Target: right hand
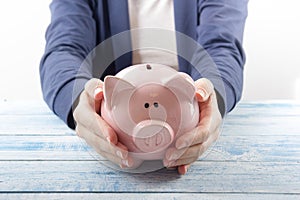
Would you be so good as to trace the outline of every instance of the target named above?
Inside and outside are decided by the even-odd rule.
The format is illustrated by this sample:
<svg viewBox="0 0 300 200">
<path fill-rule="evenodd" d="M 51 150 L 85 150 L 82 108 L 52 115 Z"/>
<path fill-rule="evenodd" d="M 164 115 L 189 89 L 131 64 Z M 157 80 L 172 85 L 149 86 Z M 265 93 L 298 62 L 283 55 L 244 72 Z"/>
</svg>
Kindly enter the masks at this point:
<svg viewBox="0 0 300 200">
<path fill-rule="evenodd" d="M 132 159 L 128 155 L 128 151 L 127 147 L 120 143 L 118 140 L 117 134 L 115 132 L 104 120 L 99 114 L 101 109 L 101 102 L 103 98 L 103 82 L 99 79 L 93 78 L 86 83 L 85 88 L 80 95 L 78 103 L 73 113 L 74 118 L 76 122 L 76 131 L 77 135 L 85 140 L 87 144 L 91 146 L 97 153 L 123 168 L 131 167 L 133 163 Z"/>
</svg>

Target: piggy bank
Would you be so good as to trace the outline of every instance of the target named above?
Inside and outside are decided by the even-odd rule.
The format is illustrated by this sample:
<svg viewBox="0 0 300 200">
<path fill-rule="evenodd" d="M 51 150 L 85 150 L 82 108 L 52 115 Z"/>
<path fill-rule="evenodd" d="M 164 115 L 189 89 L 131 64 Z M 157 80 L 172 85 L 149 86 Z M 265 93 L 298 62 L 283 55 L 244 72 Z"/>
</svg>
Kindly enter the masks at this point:
<svg viewBox="0 0 300 200">
<path fill-rule="evenodd" d="M 131 168 L 136 168 L 142 164 L 144 160 L 163 160 L 167 148 L 175 144 L 177 138 L 194 128 L 199 123 L 199 107 L 195 95 L 196 90 L 192 78 L 183 72 L 179 72 L 168 66 L 157 64 L 141 64 L 125 68 L 114 76 L 106 76 L 104 80 L 103 92 L 104 96 L 101 107 L 101 115 L 106 122 L 116 131 L 119 141 L 127 147 L 130 155 L 134 160 L 134 166 Z"/>
</svg>

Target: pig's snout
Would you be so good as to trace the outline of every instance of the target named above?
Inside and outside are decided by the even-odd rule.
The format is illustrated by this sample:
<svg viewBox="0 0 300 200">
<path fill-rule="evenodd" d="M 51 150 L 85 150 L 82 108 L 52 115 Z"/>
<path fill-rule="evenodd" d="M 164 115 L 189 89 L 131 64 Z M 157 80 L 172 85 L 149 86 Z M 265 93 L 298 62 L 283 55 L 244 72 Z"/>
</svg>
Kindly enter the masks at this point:
<svg viewBox="0 0 300 200">
<path fill-rule="evenodd" d="M 151 152 L 157 152 L 161 151 L 165 149 L 172 143 L 174 138 L 174 134 L 173 130 L 169 124 L 163 121 L 155 120 L 144 120 L 136 125 L 133 132 L 133 140 L 135 144 L 141 151 L 150 153 Z"/>
</svg>

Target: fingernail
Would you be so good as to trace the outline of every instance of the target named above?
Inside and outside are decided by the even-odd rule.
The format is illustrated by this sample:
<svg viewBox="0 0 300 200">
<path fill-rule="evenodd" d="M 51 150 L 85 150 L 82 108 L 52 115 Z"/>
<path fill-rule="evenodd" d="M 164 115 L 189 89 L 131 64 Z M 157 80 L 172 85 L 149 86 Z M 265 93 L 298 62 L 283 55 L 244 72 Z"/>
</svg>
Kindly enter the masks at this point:
<svg viewBox="0 0 300 200">
<path fill-rule="evenodd" d="M 124 158 L 122 154 L 121 151 L 116 151 L 117 156 L 121 158 L 121 159 L 125 159 Z"/>
<path fill-rule="evenodd" d="M 110 145 L 111 143 L 111 141 L 109 137 L 110 136 L 106 137 L 106 139 L 109 143 Z"/>
<path fill-rule="evenodd" d="M 128 167 L 132 167 L 133 163 L 133 161 L 132 160 L 126 159 L 127 160 L 122 160 L 122 164 Z"/>
<path fill-rule="evenodd" d="M 102 88 L 96 88 L 94 91 L 94 98 L 96 98 L 99 93 L 103 92 Z"/>
<path fill-rule="evenodd" d="M 122 164 L 128 167 L 129 165 L 128 160 L 122 160 Z"/>
<path fill-rule="evenodd" d="M 128 152 L 122 152 L 118 150 L 116 152 L 117 156 L 121 158 L 122 159 L 126 159 L 128 155 Z"/>
<path fill-rule="evenodd" d="M 186 164 L 184 167 L 185 172 L 186 174 L 188 170 L 188 166 Z"/>
<path fill-rule="evenodd" d="M 203 99 L 206 95 L 206 92 L 204 90 L 200 89 L 197 90 L 197 91 L 200 95 Z"/>
</svg>

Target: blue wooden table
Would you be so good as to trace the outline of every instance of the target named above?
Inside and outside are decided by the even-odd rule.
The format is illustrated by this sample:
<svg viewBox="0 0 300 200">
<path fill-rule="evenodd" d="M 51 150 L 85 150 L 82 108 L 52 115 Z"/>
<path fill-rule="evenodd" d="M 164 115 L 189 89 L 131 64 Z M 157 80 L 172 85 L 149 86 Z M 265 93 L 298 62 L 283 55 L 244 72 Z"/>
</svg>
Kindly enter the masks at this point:
<svg viewBox="0 0 300 200">
<path fill-rule="evenodd" d="M 219 140 L 206 154 L 193 164 L 186 175 L 180 176 L 173 170 L 162 169 L 155 172 L 144 174 L 130 174 L 114 170 L 103 165 L 91 155 L 89 148 L 48 109 L 43 102 L 0 102 L 0 199 L 23 199 L 50 198 L 61 199 L 167 199 L 300 199 L 300 104 L 285 102 L 240 103 L 237 107 L 226 119 Z"/>
</svg>

